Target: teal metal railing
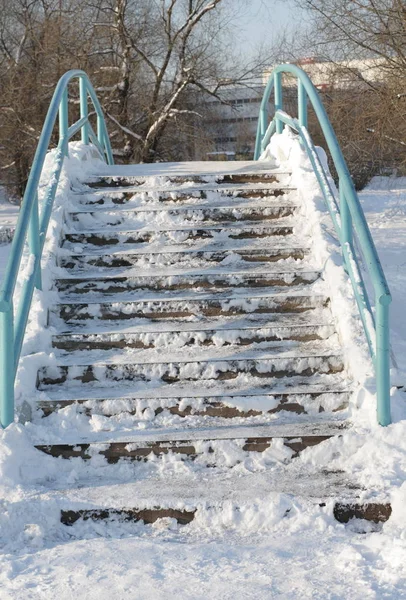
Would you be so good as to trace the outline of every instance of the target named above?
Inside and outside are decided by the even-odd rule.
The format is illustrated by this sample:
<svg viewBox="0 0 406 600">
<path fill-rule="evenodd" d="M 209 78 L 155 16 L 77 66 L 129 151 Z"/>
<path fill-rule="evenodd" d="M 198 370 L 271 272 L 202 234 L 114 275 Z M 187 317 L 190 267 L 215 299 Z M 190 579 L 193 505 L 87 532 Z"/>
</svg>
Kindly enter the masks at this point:
<svg viewBox="0 0 406 600">
<path fill-rule="evenodd" d="M 254 158 L 257 160 L 265 149 L 274 133 L 281 133 L 285 124 L 298 133 L 301 143 L 309 158 L 318 181 L 340 242 L 345 266 L 351 281 L 376 374 L 377 398 L 377 418 L 379 423 L 385 426 L 391 423 L 390 390 L 390 355 L 389 306 L 391 299 L 389 288 L 363 211 L 346 163 L 328 116 L 317 91 L 307 74 L 297 66 L 288 64 L 276 67 L 268 81 L 261 104 L 258 125 Z M 338 176 L 338 197 L 320 160 L 307 129 L 307 112 L 309 100 L 319 123 Z M 283 93 L 282 78 L 283 74 L 293 75 L 298 81 L 298 118 L 292 118 L 283 111 Z M 354 249 L 354 238 L 356 238 L 373 286 L 375 313 L 371 310 L 371 305 Z M 269 124 L 269 99 L 274 89 L 274 103 L 273 118 Z"/>
<path fill-rule="evenodd" d="M 81 130 L 81 140 L 87 145 L 91 140 L 109 165 L 114 163 L 108 134 L 102 110 L 93 87 L 84 71 L 72 70 L 63 75 L 56 86 L 38 143 L 23 199 L 7 266 L 0 290 L 0 423 L 4 428 L 14 421 L 14 390 L 15 380 L 34 289 L 41 289 L 41 258 L 48 226 L 64 160 L 68 153 L 69 140 Z M 38 190 L 46 156 L 55 124 L 59 115 L 59 140 L 53 169 L 39 211 Z M 68 115 L 68 86 L 74 80 L 78 80 L 80 100 L 80 119 L 70 126 Z M 18 305 L 15 306 L 14 292 L 20 269 L 22 254 L 26 242 L 28 242 L 30 257 L 29 267 L 21 287 Z M 94 131 L 89 120 L 88 103 L 90 98 L 97 117 L 97 135 Z"/>
</svg>

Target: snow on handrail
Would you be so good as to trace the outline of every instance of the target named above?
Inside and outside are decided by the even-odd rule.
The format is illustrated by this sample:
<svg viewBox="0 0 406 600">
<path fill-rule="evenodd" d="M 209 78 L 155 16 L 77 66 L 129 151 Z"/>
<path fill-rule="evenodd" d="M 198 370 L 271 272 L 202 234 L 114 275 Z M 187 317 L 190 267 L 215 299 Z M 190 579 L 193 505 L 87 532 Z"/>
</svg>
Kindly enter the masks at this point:
<svg viewBox="0 0 406 600">
<path fill-rule="evenodd" d="M 365 216 L 336 136 L 323 104 L 315 87 L 306 73 L 296 65 L 284 64 L 276 67 L 270 77 L 266 86 L 260 108 L 254 158 L 258 160 L 274 132 L 281 133 L 284 123 L 298 133 L 310 160 L 332 218 L 336 232 L 341 244 L 343 257 L 351 282 L 373 362 L 375 367 L 377 387 L 377 421 L 384 426 L 391 423 L 390 397 L 390 356 L 389 305 L 391 301 L 391 295 Z M 339 199 L 337 199 L 330 185 L 324 168 L 317 156 L 312 140 L 307 131 L 307 103 L 309 99 L 320 125 L 338 176 Z M 298 84 L 298 119 L 294 119 L 283 112 L 283 99 L 282 76 L 286 72 L 296 77 Z M 375 298 L 375 319 L 372 313 L 371 306 L 353 245 L 353 235 L 355 231 L 373 285 Z M 269 99 L 274 89 L 274 108 L 272 121 L 268 124 L 269 116 Z"/>
<path fill-rule="evenodd" d="M 0 290 L 0 425 L 6 427 L 14 421 L 14 384 L 34 289 L 41 289 L 41 257 L 64 159 L 68 154 L 69 141 L 80 129 L 82 142 L 89 144 L 89 136 L 108 164 L 113 164 L 112 152 L 103 113 L 94 89 L 86 73 L 80 70 L 70 70 L 61 77 L 56 87 L 44 122 L 25 191 L 5 273 Z M 38 197 L 38 189 L 46 157 L 57 118 L 59 116 L 59 138 L 54 167 L 45 193 L 42 214 L 39 214 Z M 79 80 L 80 106 L 80 119 L 69 127 L 68 120 L 68 86 L 72 80 Z M 14 305 L 14 291 L 19 274 L 23 249 L 27 240 L 30 256 L 30 269 L 25 275 L 17 310 Z M 89 121 L 88 102 L 89 96 L 97 116 L 97 137 Z"/>
</svg>

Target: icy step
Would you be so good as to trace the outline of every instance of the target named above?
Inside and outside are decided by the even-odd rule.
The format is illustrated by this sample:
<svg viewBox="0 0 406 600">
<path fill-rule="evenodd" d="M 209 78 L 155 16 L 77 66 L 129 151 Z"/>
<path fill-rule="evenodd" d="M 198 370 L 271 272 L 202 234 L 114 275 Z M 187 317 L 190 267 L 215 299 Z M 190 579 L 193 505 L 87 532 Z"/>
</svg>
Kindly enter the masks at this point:
<svg viewBox="0 0 406 600">
<path fill-rule="evenodd" d="M 261 236 L 257 239 L 250 237 L 239 239 L 233 239 L 220 233 L 217 240 L 199 238 L 174 241 L 167 240 L 165 235 L 163 241 L 158 234 L 156 241 L 141 242 L 136 245 L 132 242 L 128 244 L 117 240 L 116 244 L 88 244 L 83 237 L 84 242 L 65 242 L 59 252 L 59 256 L 65 259 L 77 256 L 96 257 L 102 257 L 107 254 L 115 257 L 123 255 L 144 256 L 160 254 L 191 255 L 198 253 L 205 253 L 246 252 L 263 250 L 268 252 L 281 253 L 300 251 L 310 253 L 310 245 L 301 238 L 291 236 L 287 239 L 283 236 L 272 237 L 265 239 Z"/>
<path fill-rule="evenodd" d="M 164 188 L 172 184 L 195 182 L 199 183 L 219 181 L 225 183 L 240 183 L 264 181 L 269 184 L 282 178 L 289 179 L 290 174 L 276 166 L 275 162 L 269 161 L 206 161 L 202 162 L 192 161 L 180 163 L 157 163 L 133 165 L 117 165 L 107 166 L 102 170 L 96 171 L 90 179 L 94 182 L 91 186 L 97 186 L 99 182 L 112 186 L 121 184 L 138 185 L 145 183 L 145 187 Z"/>
<path fill-rule="evenodd" d="M 59 265 L 68 269 L 85 269 L 89 266 L 114 268 L 119 267 L 131 267 L 135 266 L 144 268 L 150 265 L 156 266 L 182 264 L 190 268 L 212 263 L 219 263 L 232 260 L 242 262 L 276 262 L 286 260 L 302 260 L 309 253 L 302 248 L 287 247 L 283 248 L 264 247 L 260 248 L 252 248 L 247 245 L 245 249 L 234 248 L 221 250 L 210 249 L 206 250 L 182 249 L 177 251 L 169 250 L 162 245 L 159 252 L 142 252 L 110 251 L 107 255 L 108 250 L 104 250 L 105 254 L 81 254 L 61 255 L 58 260 Z"/>
<path fill-rule="evenodd" d="M 81 350 L 75 353 L 55 350 L 55 354 L 59 362 L 65 365 L 83 365 L 103 363 L 114 364 L 126 364 L 130 363 L 145 364 L 172 363 L 170 362 L 184 363 L 243 360 L 273 360 L 294 359 L 299 360 L 302 355 L 307 357 L 330 355 L 334 354 L 339 355 L 340 349 L 336 336 L 328 339 L 315 340 L 307 342 L 279 339 L 277 341 L 254 343 L 251 348 L 244 345 L 221 345 L 210 347 L 190 346 L 185 353 L 185 347 L 173 347 L 170 343 L 156 348 L 137 348 L 102 350 Z"/>
<path fill-rule="evenodd" d="M 72 446 L 73 452 L 75 446 L 81 444 L 120 444 L 125 450 L 125 445 L 132 444 L 134 449 L 148 447 L 149 444 L 164 443 L 183 443 L 228 440 L 257 440 L 263 444 L 262 452 L 266 449 L 272 439 L 288 439 L 295 440 L 302 438 L 322 437 L 326 438 L 341 434 L 350 424 L 338 415 L 334 418 L 326 419 L 320 416 L 298 421 L 297 418 L 269 424 L 236 425 L 227 420 L 224 425 L 215 427 L 211 426 L 194 428 L 176 427 L 170 427 L 155 429 L 142 429 L 127 431 L 93 431 L 72 433 L 68 431 L 56 432 L 43 430 L 39 430 L 47 439 L 33 438 L 32 442 L 37 446 L 41 444 L 50 445 L 58 444 Z"/>
<path fill-rule="evenodd" d="M 189 473 L 171 473 L 171 480 L 155 475 L 135 481 L 103 483 L 99 481 L 81 482 L 68 486 L 52 488 L 32 500 L 51 504 L 60 508 L 62 523 L 71 527 L 78 519 L 100 521 L 111 519 L 118 521 L 142 521 L 147 524 L 155 522 L 159 519 L 174 519 L 181 525 L 189 524 L 197 515 L 208 521 L 214 518 L 221 522 L 223 513 L 229 516 L 231 505 L 237 515 L 258 505 L 258 499 L 267 499 L 272 511 L 272 498 L 283 493 L 291 502 L 281 514 L 280 519 L 289 518 L 290 511 L 295 508 L 295 499 L 312 507 L 319 506 L 321 516 L 327 502 L 334 500 L 333 514 L 339 522 L 346 523 L 352 518 L 383 522 L 387 521 L 391 514 L 391 504 L 386 496 L 373 497 L 373 490 L 365 490 L 358 482 L 356 476 L 342 471 L 328 471 L 315 468 L 300 472 L 296 460 L 287 465 L 276 466 L 272 471 L 233 473 L 231 469 L 227 472 L 209 469 L 203 478 Z M 236 449 L 244 458 L 244 452 L 236 445 Z"/>
<path fill-rule="evenodd" d="M 54 335 L 52 339 L 52 346 L 67 351 L 94 349 L 117 349 L 173 347 L 200 346 L 249 345 L 280 340 L 309 341 L 326 339 L 335 334 L 335 328 L 332 323 L 304 324 L 298 320 L 292 322 L 288 325 L 282 326 L 279 322 L 271 321 L 267 318 L 252 319 L 249 321 L 236 318 L 231 320 L 223 317 L 219 319 L 208 319 L 202 323 L 184 322 L 177 320 L 167 323 L 166 329 L 161 322 L 156 327 L 139 325 L 132 330 L 114 329 L 97 331 L 74 332 Z"/>
<path fill-rule="evenodd" d="M 220 185 L 204 184 L 197 187 L 181 187 L 167 191 L 152 191 L 148 189 L 141 191 L 138 186 L 131 188 L 114 188 L 97 191 L 92 190 L 92 193 L 80 192 L 72 196 L 79 206 L 93 205 L 102 206 L 130 205 L 134 206 L 155 204 L 159 206 L 163 203 L 179 203 L 190 202 L 202 204 L 209 204 L 216 200 L 221 201 L 228 197 L 239 199 L 243 198 L 247 199 L 266 198 L 271 201 L 282 196 L 295 193 L 296 189 L 290 186 L 281 186 L 276 182 L 272 184 L 236 184 Z"/>
<path fill-rule="evenodd" d="M 230 405 L 236 407 L 243 405 L 237 399 L 243 397 L 251 397 L 251 406 L 258 407 L 262 397 L 265 400 L 273 397 L 280 398 L 292 396 L 307 396 L 313 399 L 320 395 L 350 393 L 352 383 L 340 372 L 339 374 L 317 374 L 307 377 L 295 376 L 279 379 L 263 377 L 255 377 L 249 374 L 244 374 L 232 380 L 213 380 L 182 382 L 174 382 L 169 385 L 160 381 L 155 380 L 139 383 L 135 386 L 132 382 L 122 382 L 118 385 L 112 382 L 104 381 L 100 384 L 95 383 L 86 387 L 73 381 L 68 388 L 56 388 L 49 390 L 41 396 L 41 402 L 84 401 L 129 401 L 138 400 L 146 402 L 145 406 L 161 406 L 153 403 L 169 400 L 176 401 L 181 398 L 188 400 L 200 400 L 215 399 L 230 403 L 232 397 L 234 403 Z"/>
<path fill-rule="evenodd" d="M 224 223 L 220 226 L 193 225 L 177 227 L 177 226 L 160 225 L 151 229 L 151 224 L 137 231 L 130 231 L 126 229 L 115 228 L 110 230 L 97 230 L 77 232 L 70 230 L 64 232 L 63 248 L 73 249 L 79 244 L 92 247 L 120 245 L 120 244 L 133 245 L 137 248 L 151 245 L 196 243 L 196 241 L 204 243 L 208 240 L 216 241 L 220 239 L 224 242 L 228 240 L 251 240 L 257 238 L 267 238 L 292 236 L 295 223 L 283 221 L 275 223 L 252 222 Z M 296 243 L 292 239 L 292 244 Z"/>
<path fill-rule="evenodd" d="M 83 295 L 67 297 L 50 312 L 50 323 L 59 327 L 57 317 L 78 327 L 88 326 L 87 320 L 92 320 L 93 324 L 108 321 L 116 325 L 117 321 L 127 322 L 132 319 L 142 319 L 144 324 L 174 318 L 185 321 L 194 318 L 226 316 L 246 316 L 262 314 L 267 315 L 269 319 L 280 322 L 281 314 L 288 320 L 291 315 L 304 314 L 327 307 L 329 299 L 319 294 L 296 294 L 273 294 L 269 289 L 266 294 L 255 294 L 255 289 L 243 288 L 247 295 L 233 296 L 219 292 L 211 294 L 199 294 L 197 289 L 188 295 L 173 291 L 173 298 L 170 292 L 158 292 L 154 295 L 136 293 L 112 299 L 108 296 L 101 297 L 86 295 L 86 301 L 81 300 Z"/>
<path fill-rule="evenodd" d="M 201 224 L 212 225 L 223 223 L 246 221 L 257 222 L 257 221 L 268 222 L 276 221 L 291 216 L 295 213 L 296 206 L 292 204 L 275 204 L 264 206 L 258 203 L 256 207 L 254 204 L 239 207 L 235 206 L 215 208 L 172 208 L 165 211 L 133 210 L 105 210 L 82 212 L 72 212 L 67 214 L 67 222 L 77 231 L 84 230 L 99 229 L 107 226 L 114 227 L 124 226 L 128 229 L 139 229 L 154 226 L 159 229 L 166 225 L 174 229 L 186 225 L 190 227 L 198 228 Z"/>
<path fill-rule="evenodd" d="M 270 194 L 265 196 L 265 190 L 253 192 L 253 196 L 246 196 L 242 193 L 235 196 L 231 193 L 227 195 L 222 195 L 215 192 L 204 193 L 204 197 L 194 197 L 187 195 L 183 201 L 167 198 L 161 202 L 154 200 L 147 200 L 146 194 L 125 194 L 123 200 L 127 198 L 127 202 L 115 202 L 99 204 L 79 204 L 68 214 L 95 213 L 101 213 L 110 212 L 114 213 L 127 212 L 135 213 L 152 212 L 171 212 L 179 213 L 198 210 L 204 211 L 230 209 L 238 210 L 250 208 L 255 209 L 266 209 L 274 205 L 269 198 L 277 199 L 277 207 L 294 207 L 298 206 L 296 193 L 289 189 L 276 188 L 271 197 L 271 190 L 266 190 Z"/>
<path fill-rule="evenodd" d="M 212 317 L 203 315 L 186 319 L 176 318 L 170 318 L 163 320 L 136 319 L 131 323 L 120 321 L 113 323 L 109 321 L 100 323 L 90 323 L 84 328 L 82 324 L 79 331 L 77 326 L 64 326 L 62 331 L 53 336 L 54 341 L 67 339 L 71 336 L 78 340 L 100 336 L 100 340 L 105 336 L 112 340 L 114 335 L 120 340 L 122 336 L 130 340 L 132 336 L 151 335 L 156 336 L 170 334 L 170 333 L 192 335 L 206 332 L 211 335 L 215 332 L 235 332 L 245 332 L 265 330 L 272 330 L 283 339 L 284 335 L 299 329 L 324 327 L 328 329 L 334 326 L 330 312 L 328 308 L 315 308 L 311 311 L 302 313 L 274 314 L 249 313 L 244 315 L 229 315 Z"/>
<path fill-rule="evenodd" d="M 306 352 L 298 353 L 294 351 L 277 351 L 226 352 L 224 348 L 205 354 L 202 349 L 200 357 L 189 358 L 190 352 L 181 352 L 180 356 L 175 352 L 171 352 L 169 357 L 161 353 L 158 357 L 156 350 L 151 352 L 147 350 L 125 354 L 121 353 L 106 360 L 92 352 L 89 361 L 76 354 L 61 359 L 57 364 L 41 368 L 38 372 L 38 385 L 39 389 L 62 384 L 68 385 L 76 380 L 86 384 L 103 381 L 131 381 L 135 383 L 157 379 L 169 384 L 183 381 L 236 379 L 240 374 L 249 374 L 255 377 L 272 378 L 279 378 L 299 375 L 303 377 L 310 376 L 316 373 L 338 373 L 344 371 L 344 366 L 341 353 L 337 351 L 306 348 Z"/>
<path fill-rule="evenodd" d="M 320 276 L 320 272 L 315 270 L 295 269 L 272 271 L 267 263 L 266 268 L 261 264 L 253 266 L 248 270 L 239 267 L 231 268 L 223 267 L 192 270 L 180 269 L 176 270 L 171 268 L 143 270 L 115 269 L 116 275 L 101 268 L 97 271 L 88 270 L 85 275 L 81 272 L 55 280 L 56 289 L 65 294 L 116 294 L 138 290 L 163 290 L 216 289 L 253 288 L 257 287 L 286 288 L 302 284 L 307 285 L 314 283 Z M 270 295 L 273 290 L 269 289 Z"/>
<path fill-rule="evenodd" d="M 101 415 L 105 417 L 134 415 L 144 423 L 146 418 L 151 423 L 156 416 L 163 414 L 175 415 L 183 418 L 188 417 L 188 426 L 192 417 L 214 417 L 224 419 L 246 418 L 285 411 L 300 414 L 314 414 L 343 411 L 347 408 L 351 393 L 350 389 L 346 390 L 331 391 L 322 386 L 304 386 L 302 390 L 298 387 L 291 392 L 287 389 L 270 393 L 265 387 L 261 396 L 250 395 L 228 396 L 210 396 L 194 398 L 181 397 L 165 398 L 135 398 L 131 396 L 116 398 L 77 398 L 58 400 L 41 400 L 37 402 L 37 407 L 42 410 L 44 417 L 74 404 L 88 415 Z M 108 395 L 108 390 L 102 388 L 99 395 Z"/>
</svg>

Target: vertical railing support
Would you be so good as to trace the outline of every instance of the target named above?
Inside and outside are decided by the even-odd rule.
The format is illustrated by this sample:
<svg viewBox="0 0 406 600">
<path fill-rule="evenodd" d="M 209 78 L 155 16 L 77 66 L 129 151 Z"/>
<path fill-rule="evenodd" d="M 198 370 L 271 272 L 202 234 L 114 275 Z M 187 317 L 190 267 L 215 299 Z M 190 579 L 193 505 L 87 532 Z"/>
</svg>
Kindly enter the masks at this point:
<svg viewBox="0 0 406 600">
<path fill-rule="evenodd" d="M 298 80 L 298 116 L 299 122 L 301 127 L 307 128 L 308 124 L 307 113 L 307 94 L 304 86 L 302 82 Z"/>
<path fill-rule="evenodd" d="M 388 426 L 391 422 L 390 391 L 390 350 L 389 317 L 389 309 L 390 297 L 385 296 L 377 299 L 376 306 L 376 368 L 377 390 L 377 419 L 379 424 L 383 426 Z"/>
<path fill-rule="evenodd" d="M 275 72 L 274 77 L 274 86 L 275 108 L 275 115 L 278 110 L 283 110 L 282 86 L 282 74 L 279 72 Z M 276 131 L 279 135 L 283 130 L 283 123 L 275 116 L 276 122 Z"/>
<path fill-rule="evenodd" d="M 86 81 L 84 77 L 80 77 L 79 80 L 80 104 L 80 118 L 88 117 L 88 111 L 87 90 L 87 86 Z M 81 139 L 84 144 L 89 145 L 89 136 L 88 123 L 86 122 L 81 129 Z"/>
<path fill-rule="evenodd" d="M 340 206 L 341 226 L 341 242 L 343 245 L 348 243 L 352 246 L 353 239 L 353 235 L 352 231 L 353 227 L 351 214 L 349 208 L 345 195 L 344 187 L 340 180 L 339 185 Z"/>
<path fill-rule="evenodd" d="M 34 255 L 38 259 L 41 255 L 41 246 L 40 242 L 39 221 L 38 192 L 37 194 L 36 192 L 31 213 L 28 232 L 28 242 L 30 254 Z M 40 290 L 42 289 L 42 285 L 41 268 L 39 263 L 37 270 L 35 278 L 35 287 Z"/>
<path fill-rule="evenodd" d="M 13 307 L 11 303 L 5 303 L 0 309 L 0 372 L 2 376 L 0 379 L 0 424 L 4 428 L 11 424 L 14 420 L 14 375 L 15 371 L 14 364 L 14 342 L 13 319 Z"/>
<path fill-rule="evenodd" d="M 268 124 L 268 116 L 269 110 L 267 106 L 267 110 L 261 108 L 259 120 L 260 118 L 260 139 L 261 141 L 259 153 L 260 153 L 264 152 L 265 148 L 264 143 L 264 138 L 265 134 Z M 257 154 L 258 150 L 256 147 L 256 152 Z"/>
<path fill-rule="evenodd" d="M 102 121 L 99 115 L 97 117 L 97 137 L 99 142 L 102 147 L 103 149 L 104 147 L 104 137 L 103 126 Z"/>
<path fill-rule="evenodd" d="M 60 140 L 68 137 L 68 91 L 66 87 L 63 93 L 59 108 L 59 136 Z M 68 147 L 66 151 L 66 156 L 70 156 L 69 155 Z"/>
</svg>

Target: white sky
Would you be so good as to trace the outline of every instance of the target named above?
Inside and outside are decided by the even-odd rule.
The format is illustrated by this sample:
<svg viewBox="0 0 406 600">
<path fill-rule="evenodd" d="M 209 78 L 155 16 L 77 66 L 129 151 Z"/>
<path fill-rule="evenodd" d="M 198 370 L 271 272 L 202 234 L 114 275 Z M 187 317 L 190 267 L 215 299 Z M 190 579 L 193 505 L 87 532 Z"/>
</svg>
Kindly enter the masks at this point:
<svg viewBox="0 0 406 600">
<path fill-rule="evenodd" d="M 298 22 L 293 19 L 294 14 L 297 20 L 298 10 L 293 0 L 246 0 L 247 4 L 245 9 L 241 10 L 236 24 L 239 30 L 235 40 L 241 48 L 242 43 L 246 46 L 248 51 L 255 48 L 261 40 L 267 41 L 271 44 L 284 29 L 292 29 L 297 27 Z"/>
</svg>

